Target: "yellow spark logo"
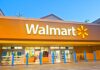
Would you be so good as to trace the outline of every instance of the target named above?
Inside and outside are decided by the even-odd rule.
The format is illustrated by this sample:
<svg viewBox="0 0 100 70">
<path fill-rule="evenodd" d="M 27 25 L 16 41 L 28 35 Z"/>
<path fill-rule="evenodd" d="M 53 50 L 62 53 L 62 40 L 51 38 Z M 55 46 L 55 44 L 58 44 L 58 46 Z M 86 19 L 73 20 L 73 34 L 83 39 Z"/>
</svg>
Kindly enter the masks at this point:
<svg viewBox="0 0 100 70">
<path fill-rule="evenodd" d="M 86 38 L 84 37 L 88 36 L 87 30 L 89 30 L 82 25 L 81 26 L 77 28 L 78 34 L 80 36 L 83 38 Z"/>
</svg>

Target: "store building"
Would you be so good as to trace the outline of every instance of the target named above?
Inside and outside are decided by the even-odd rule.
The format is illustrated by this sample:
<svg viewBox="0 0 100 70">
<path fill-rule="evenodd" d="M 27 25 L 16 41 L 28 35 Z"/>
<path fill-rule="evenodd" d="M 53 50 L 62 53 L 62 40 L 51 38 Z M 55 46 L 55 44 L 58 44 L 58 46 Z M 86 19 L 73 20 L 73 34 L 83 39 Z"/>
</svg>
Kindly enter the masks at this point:
<svg viewBox="0 0 100 70">
<path fill-rule="evenodd" d="M 84 52 L 86 53 L 86 57 L 88 61 L 92 61 L 94 60 L 94 56 L 93 52 L 95 51 L 96 55 L 96 60 L 100 60 L 100 34 L 99 29 L 100 31 L 100 25 L 98 24 L 88 24 L 77 22 L 72 22 L 64 21 L 60 18 L 52 14 L 47 16 L 40 18 L 42 19 L 32 19 L 24 18 L 12 17 L 0 16 L 0 56 L 1 60 L 0 60 L 2 65 L 11 65 L 12 61 L 12 51 L 14 54 L 14 64 L 25 64 L 26 60 L 26 56 L 27 52 L 29 54 L 29 58 L 28 60 L 29 64 L 39 64 L 39 54 L 41 51 L 43 56 L 42 61 L 44 63 L 51 63 L 52 61 L 52 53 L 54 53 L 55 63 L 59 63 L 64 62 L 64 52 L 66 55 L 66 61 L 69 62 L 73 62 L 74 60 L 74 52 L 76 52 L 76 55 L 77 61 L 84 61 Z"/>
</svg>

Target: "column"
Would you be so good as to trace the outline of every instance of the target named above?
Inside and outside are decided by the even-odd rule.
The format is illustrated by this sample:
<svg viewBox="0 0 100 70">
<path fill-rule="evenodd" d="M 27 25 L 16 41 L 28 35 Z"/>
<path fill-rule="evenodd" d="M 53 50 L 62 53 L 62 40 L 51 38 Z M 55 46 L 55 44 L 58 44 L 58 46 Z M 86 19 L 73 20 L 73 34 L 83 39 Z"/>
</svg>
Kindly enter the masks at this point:
<svg viewBox="0 0 100 70">
<path fill-rule="evenodd" d="M 94 62 L 96 62 L 96 51 L 93 51 L 94 58 Z"/>
<path fill-rule="evenodd" d="M 14 52 L 12 52 L 12 66 L 14 66 Z"/>
<path fill-rule="evenodd" d="M 52 64 L 54 64 L 54 58 L 55 60 L 54 56 L 54 52 L 52 52 Z"/>
<path fill-rule="evenodd" d="M 76 63 L 77 62 L 76 53 L 74 50 L 74 62 Z"/>
<path fill-rule="evenodd" d="M 39 55 L 40 65 L 42 65 L 42 52 L 40 52 Z"/>
<path fill-rule="evenodd" d="M 66 63 L 66 52 L 64 52 L 64 63 Z"/>
<path fill-rule="evenodd" d="M 27 52 L 26 57 L 26 65 L 28 65 L 28 61 L 29 55 Z"/>
<path fill-rule="evenodd" d="M 87 62 L 86 51 L 84 51 L 84 58 L 85 62 Z"/>
</svg>

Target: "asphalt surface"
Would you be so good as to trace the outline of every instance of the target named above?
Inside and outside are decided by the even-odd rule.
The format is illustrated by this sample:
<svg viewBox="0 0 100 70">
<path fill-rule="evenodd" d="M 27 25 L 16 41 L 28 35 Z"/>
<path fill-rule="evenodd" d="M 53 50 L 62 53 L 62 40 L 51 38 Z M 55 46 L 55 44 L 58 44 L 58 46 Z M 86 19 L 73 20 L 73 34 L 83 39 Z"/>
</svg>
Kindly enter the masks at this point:
<svg viewBox="0 0 100 70">
<path fill-rule="evenodd" d="M 63 64 L 65 63 L 53 64 L 49 64 L 35 65 L 21 65 L 7 66 L 0 66 L 0 70 L 100 70 L 100 61 L 96 62 L 83 62 L 73 63 L 69 63 Z"/>
</svg>

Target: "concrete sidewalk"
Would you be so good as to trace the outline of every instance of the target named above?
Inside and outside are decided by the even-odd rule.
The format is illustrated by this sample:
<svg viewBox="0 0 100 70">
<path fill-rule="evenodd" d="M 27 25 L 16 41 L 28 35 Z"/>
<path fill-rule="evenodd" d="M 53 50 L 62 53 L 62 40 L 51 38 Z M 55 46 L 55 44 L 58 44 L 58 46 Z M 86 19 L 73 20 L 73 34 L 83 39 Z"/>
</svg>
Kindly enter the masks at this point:
<svg viewBox="0 0 100 70">
<path fill-rule="evenodd" d="M 70 63 L 62 64 L 64 63 L 56 64 L 50 64 L 36 65 L 27 65 L 29 66 L 23 65 L 9 66 L 0 66 L 0 70 L 100 70 L 100 61 L 96 62 L 82 62 L 74 63 Z"/>
</svg>

